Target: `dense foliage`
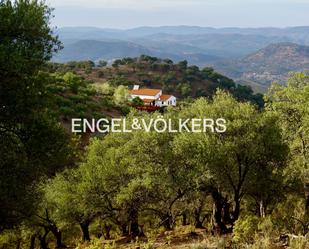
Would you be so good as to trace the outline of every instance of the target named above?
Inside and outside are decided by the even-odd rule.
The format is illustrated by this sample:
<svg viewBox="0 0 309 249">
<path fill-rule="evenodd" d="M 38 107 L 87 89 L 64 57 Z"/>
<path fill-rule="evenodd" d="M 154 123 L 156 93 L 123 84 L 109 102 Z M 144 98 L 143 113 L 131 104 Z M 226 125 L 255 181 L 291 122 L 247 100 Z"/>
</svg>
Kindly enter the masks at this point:
<svg viewBox="0 0 309 249">
<path fill-rule="evenodd" d="M 22 220 L 29 217 L 33 211 L 35 203 L 32 184 L 43 175 L 52 175 L 66 165 L 70 164 L 71 151 L 68 146 L 70 142 L 68 136 L 60 125 L 47 109 L 48 101 L 45 83 L 48 79 L 40 71 L 43 65 L 51 58 L 52 52 L 57 50 L 60 46 L 59 41 L 53 35 L 49 26 L 50 10 L 45 4 L 32 1 L 11 1 L 1 0 L 0 5 L 0 114 L 0 167 L 1 171 L 0 178 L 0 231 L 6 228 L 14 227 Z"/>
</svg>

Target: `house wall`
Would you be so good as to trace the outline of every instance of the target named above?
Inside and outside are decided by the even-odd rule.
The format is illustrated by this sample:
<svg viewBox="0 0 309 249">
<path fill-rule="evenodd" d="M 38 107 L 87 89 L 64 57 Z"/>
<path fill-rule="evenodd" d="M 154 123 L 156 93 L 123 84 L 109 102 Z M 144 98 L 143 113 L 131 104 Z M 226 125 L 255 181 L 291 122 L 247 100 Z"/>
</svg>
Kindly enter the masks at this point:
<svg viewBox="0 0 309 249">
<path fill-rule="evenodd" d="M 155 105 L 160 107 L 167 106 L 176 106 L 177 102 L 176 97 L 172 96 L 167 100 L 166 100 L 162 103 L 163 102 L 159 100 L 157 101 L 156 101 Z"/>
</svg>

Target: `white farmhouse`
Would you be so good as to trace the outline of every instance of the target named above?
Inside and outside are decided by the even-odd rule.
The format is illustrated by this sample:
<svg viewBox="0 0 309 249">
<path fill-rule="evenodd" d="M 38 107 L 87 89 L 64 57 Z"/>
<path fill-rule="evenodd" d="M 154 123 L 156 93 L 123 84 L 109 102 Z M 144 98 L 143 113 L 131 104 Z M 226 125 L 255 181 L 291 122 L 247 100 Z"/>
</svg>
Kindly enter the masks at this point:
<svg viewBox="0 0 309 249">
<path fill-rule="evenodd" d="M 145 106 L 154 106 L 158 107 L 171 106 L 176 106 L 176 99 L 177 98 L 172 95 L 163 95 L 161 89 L 140 88 L 139 89 L 139 85 L 134 85 L 133 89 L 129 91 L 131 100 L 137 97 L 138 97 L 143 100 Z"/>
</svg>

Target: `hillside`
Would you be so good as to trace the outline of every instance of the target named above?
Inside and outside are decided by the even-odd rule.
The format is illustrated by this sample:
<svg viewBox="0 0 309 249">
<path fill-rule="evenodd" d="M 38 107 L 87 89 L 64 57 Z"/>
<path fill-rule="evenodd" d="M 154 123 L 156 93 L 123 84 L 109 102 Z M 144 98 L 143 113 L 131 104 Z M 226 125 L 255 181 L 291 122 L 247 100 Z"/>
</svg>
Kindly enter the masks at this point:
<svg viewBox="0 0 309 249">
<path fill-rule="evenodd" d="M 196 47 L 189 44 L 176 42 L 165 40 L 159 36 L 155 41 L 147 39 L 141 39 L 130 41 L 107 39 L 102 41 L 96 40 L 68 40 L 64 41 L 64 48 L 52 59 L 56 62 L 66 62 L 74 60 L 88 60 L 97 61 L 102 60 L 113 61 L 113 60 L 125 57 L 137 57 L 143 54 L 165 58 L 170 58 L 175 61 L 180 61 L 186 59 L 192 64 L 203 65 L 207 65 L 212 64 L 222 59 L 219 52 L 216 53 L 215 50 L 206 50 L 202 48 Z"/>
<path fill-rule="evenodd" d="M 272 81 L 276 80 L 281 82 L 285 81 L 289 71 L 306 71 L 307 65 L 307 57 L 306 46 L 309 46 L 309 27 L 273 28 L 219 28 L 188 26 L 166 26 L 162 27 L 140 27 L 126 30 L 97 28 L 93 27 L 65 27 L 56 31 L 63 43 L 64 49 L 52 58 L 54 62 L 65 63 L 71 61 L 91 60 L 97 63 L 100 60 L 108 61 L 110 65 L 117 59 L 128 57 L 138 57 L 144 54 L 154 57 L 163 58 L 169 58 L 175 62 L 188 61 L 188 65 L 196 65 L 201 68 L 210 67 L 244 85 L 250 85 L 256 92 L 265 92 Z"/>
<path fill-rule="evenodd" d="M 151 46 L 161 51 L 169 51 L 172 53 L 181 53 L 187 56 L 188 61 L 191 62 L 190 53 L 195 53 L 197 52 L 209 55 L 216 56 L 220 59 L 237 58 L 245 56 L 262 48 L 272 43 L 291 41 L 288 37 L 274 36 L 268 36 L 257 34 L 222 33 L 196 34 L 187 35 L 177 34 L 160 33 L 151 35 L 136 38 L 131 41 L 144 46 Z M 210 62 L 205 60 L 201 60 L 197 64 L 202 67 L 206 65 Z"/>
<path fill-rule="evenodd" d="M 140 27 L 126 30 L 97 28 L 93 27 L 67 27 L 56 30 L 65 48 L 52 58 L 54 62 L 65 63 L 71 61 L 77 61 L 90 60 L 96 62 L 103 59 L 111 64 L 116 60 L 127 57 L 138 57 L 144 54 L 154 57 L 163 58 L 169 58 L 177 63 L 186 60 L 189 65 L 196 65 L 201 68 L 210 67 L 244 85 L 250 85 L 257 92 L 265 92 L 270 83 L 275 80 L 281 82 L 286 80 L 289 71 L 307 71 L 307 50 L 305 46 L 309 46 L 309 27 L 273 28 L 219 28 L 188 26 L 166 26 L 162 27 Z"/>
<path fill-rule="evenodd" d="M 129 29 L 114 29 L 90 27 L 64 27 L 57 30 L 57 33 L 60 37 L 62 41 L 73 39 L 77 40 L 88 39 L 95 39 L 99 40 L 108 38 L 111 39 L 120 39 L 139 38 L 159 34 L 179 35 L 190 36 L 210 34 L 229 34 L 252 35 L 259 35 L 267 37 L 287 37 L 295 42 L 304 44 L 309 42 L 309 27 L 307 26 L 302 27 L 274 28 L 270 27 L 260 28 L 237 28 L 233 27 L 219 28 L 208 27 L 192 26 L 184 26 L 178 26 L 144 27 L 140 27 Z"/>
<path fill-rule="evenodd" d="M 268 46 L 239 60 L 230 61 L 223 63 L 218 63 L 215 67 L 218 71 L 227 75 L 233 78 L 238 78 L 245 81 L 249 81 L 258 82 L 263 85 L 269 85 L 273 80 L 282 83 L 287 79 L 289 72 L 296 71 L 309 72 L 309 46 L 304 46 L 292 43 L 275 43 Z"/>
<path fill-rule="evenodd" d="M 127 40 L 104 38 L 98 34 L 97 40 L 93 39 L 87 39 L 87 33 L 84 39 L 78 40 L 72 39 L 64 40 L 64 48 L 55 56 L 53 60 L 59 62 L 65 62 L 73 60 L 91 60 L 96 61 L 101 60 L 111 60 L 126 57 L 135 57 L 144 54 L 164 58 L 170 58 L 175 61 L 188 60 L 189 64 L 197 65 L 202 67 L 208 65 L 227 59 L 236 58 L 244 56 L 268 45 L 268 44 L 283 41 L 290 41 L 286 38 L 268 37 L 257 35 L 223 34 L 179 35 L 161 33 L 148 36 L 131 38 Z"/>
<path fill-rule="evenodd" d="M 140 54 L 144 54 L 151 53 L 150 50 L 140 45 L 135 44 L 130 42 L 122 41 L 108 41 L 86 40 L 81 40 L 69 44 L 69 45 L 65 46 L 61 53 L 57 54 L 54 58 L 55 61 L 61 61 L 84 60 L 98 60 L 103 58 L 107 60 L 115 58 L 120 58 L 124 56 L 139 56 Z"/>
<path fill-rule="evenodd" d="M 303 45 L 309 45 L 309 27 L 295 27 L 282 29 L 276 28 L 222 28 L 218 29 L 209 27 L 183 26 L 165 26 L 163 27 L 140 27 L 132 29 L 123 30 L 115 29 L 106 29 L 91 27 L 65 27 L 57 30 L 57 34 L 63 43 L 64 48 L 58 55 L 54 57 L 54 61 L 65 62 L 72 60 L 97 60 L 101 59 L 105 60 L 109 60 L 121 58 L 129 56 L 138 56 L 145 54 L 162 58 L 170 58 L 175 61 L 186 60 L 191 64 L 197 65 L 202 67 L 216 63 L 221 60 L 239 59 L 267 46 L 273 43 L 291 42 Z"/>
<path fill-rule="evenodd" d="M 107 83 L 111 86 L 116 87 L 120 85 L 131 87 L 138 83 L 141 87 L 154 88 L 161 88 L 167 94 L 172 94 L 178 98 L 183 99 L 188 97 L 197 98 L 202 96 L 211 97 L 215 92 L 217 88 L 223 89 L 228 91 L 240 100 L 249 100 L 262 107 L 263 101 L 261 95 L 255 95 L 250 87 L 238 85 L 231 79 L 214 71 L 213 69 L 208 67 L 201 69 L 196 66 L 190 66 L 187 61 L 182 61 L 175 63 L 169 59 L 162 59 L 146 55 L 134 58 L 128 57 L 121 59 L 115 60 L 112 66 L 95 66 L 94 62 L 89 61 L 83 62 L 72 61 L 65 64 L 60 64 L 56 63 L 50 64 L 50 72 L 64 73 L 70 71 L 77 73 L 89 82 L 100 84 Z"/>
</svg>

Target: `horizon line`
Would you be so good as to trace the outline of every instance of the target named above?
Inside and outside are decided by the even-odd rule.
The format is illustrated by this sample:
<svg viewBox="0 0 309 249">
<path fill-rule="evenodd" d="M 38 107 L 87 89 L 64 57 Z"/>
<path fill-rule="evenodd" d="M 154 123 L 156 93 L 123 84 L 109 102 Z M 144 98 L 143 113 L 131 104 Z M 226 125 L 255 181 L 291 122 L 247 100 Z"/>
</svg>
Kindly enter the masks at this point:
<svg viewBox="0 0 309 249">
<path fill-rule="evenodd" d="M 122 31 L 135 29 L 142 28 L 173 28 L 177 27 L 192 28 L 201 28 L 218 29 L 216 30 L 223 29 L 280 29 L 301 28 L 309 28 L 309 24 L 307 25 L 286 26 L 278 27 L 280 26 L 259 26 L 255 27 L 251 26 L 246 27 L 234 26 L 224 26 L 220 27 L 212 26 L 208 26 L 190 25 L 181 24 L 177 25 L 157 25 L 159 26 L 154 25 L 144 26 L 135 26 L 127 28 L 106 27 L 92 26 L 87 25 L 85 26 L 79 26 L 81 25 L 75 26 L 58 26 L 55 28 L 88 28 L 105 29 L 118 30 L 122 30 Z"/>
</svg>

